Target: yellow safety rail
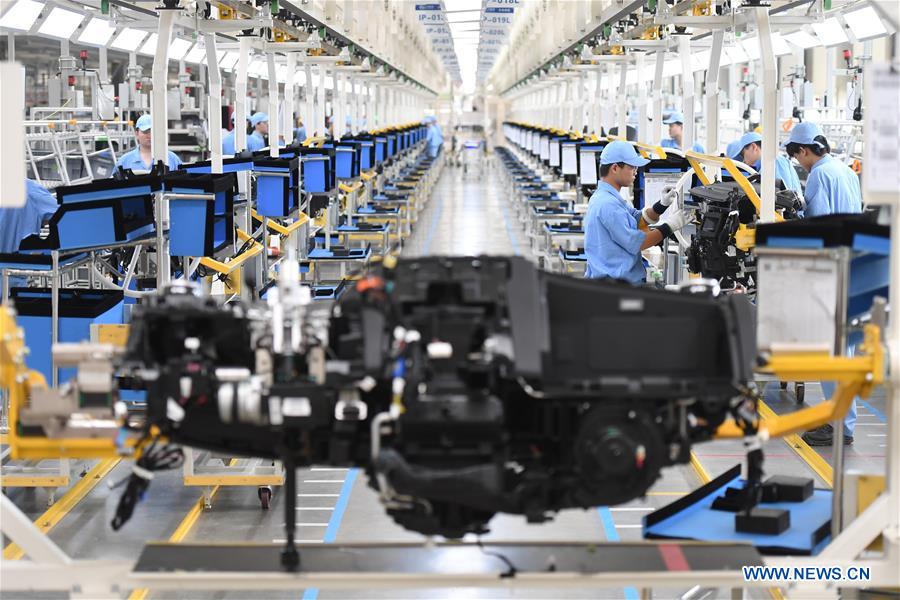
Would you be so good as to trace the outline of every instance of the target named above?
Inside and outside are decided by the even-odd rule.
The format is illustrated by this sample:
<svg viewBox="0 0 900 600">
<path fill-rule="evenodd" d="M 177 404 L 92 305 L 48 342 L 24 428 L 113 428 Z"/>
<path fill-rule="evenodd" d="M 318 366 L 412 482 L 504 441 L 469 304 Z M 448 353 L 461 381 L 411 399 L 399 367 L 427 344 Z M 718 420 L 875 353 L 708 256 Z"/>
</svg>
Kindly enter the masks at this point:
<svg viewBox="0 0 900 600">
<path fill-rule="evenodd" d="M 765 366 L 759 368 L 761 372 L 773 374 L 782 381 L 835 381 L 837 385 L 833 397 L 818 404 L 786 415 L 769 414 L 760 424 L 760 431 L 764 430 L 769 437 L 780 437 L 814 428 L 844 417 L 854 397 L 867 397 L 875 386 L 883 382 L 884 374 L 884 350 L 882 346 L 880 328 L 870 324 L 864 328 L 864 339 L 858 355 L 851 357 L 837 357 L 822 353 L 777 353 L 772 355 Z M 744 437 L 744 433 L 736 423 L 730 420 L 722 424 L 717 430 L 716 438 Z"/>
<path fill-rule="evenodd" d="M 353 184 L 349 185 L 342 183 L 338 184 L 339 189 L 345 193 L 349 194 L 357 191 L 362 188 L 362 182 L 354 182 Z"/>
<path fill-rule="evenodd" d="M 285 226 L 271 220 L 267 220 L 267 228 L 273 232 L 286 237 L 291 235 L 302 226 L 309 221 L 309 216 L 301 212 L 296 220 L 289 225 Z M 258 222 L 262 222 L 262 218 L 255 210 L 251 209 L 251 215 L 254 220 Z"/>
<path fill-rule="evenodd" d="M 243 263 L 259 254 L 263 251 L 263 246 L 254 240 L 249 248 L 226 263 L 207 257 L 201 259 L 200 264 L 219 273 L 226 275 L 230 274 L 240 267 Z M 250 240 L 250 236 L 241 230 L 237 229 L 237 238 L 243 242 Z"/>
</svg>

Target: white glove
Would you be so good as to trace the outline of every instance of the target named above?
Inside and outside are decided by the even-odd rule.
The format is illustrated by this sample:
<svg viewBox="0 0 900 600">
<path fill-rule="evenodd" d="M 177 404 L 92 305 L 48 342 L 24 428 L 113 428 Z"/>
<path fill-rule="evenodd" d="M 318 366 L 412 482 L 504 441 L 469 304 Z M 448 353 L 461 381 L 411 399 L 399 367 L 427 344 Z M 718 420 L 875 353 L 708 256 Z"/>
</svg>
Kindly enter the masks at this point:
<svg viewBox="0 0 900 600">
<path fill-rule="evenodd" d="M 678 193 L 678 189 L 674 186 L 666 186 L 663 190 L 662 197 L 659 202 L 663 205 L 667 207 L 671 206 L 673 202 L 677 199 Z"/>
<path fill-rule="evenodd" d="M 673 232 L 680 231 L 688 221 L 688 216 L 683 209 L 679 209 L 675 210 L 666 210 L 666 216 L 665 223 L 667 223 Z"/>
</svg>

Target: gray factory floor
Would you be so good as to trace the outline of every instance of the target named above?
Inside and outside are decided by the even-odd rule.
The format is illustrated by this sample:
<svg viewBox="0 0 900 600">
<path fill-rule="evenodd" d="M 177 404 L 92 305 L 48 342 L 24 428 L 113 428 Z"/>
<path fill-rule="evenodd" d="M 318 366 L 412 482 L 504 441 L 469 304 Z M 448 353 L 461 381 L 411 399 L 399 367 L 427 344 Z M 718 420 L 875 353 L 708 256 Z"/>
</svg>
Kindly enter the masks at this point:
<svg viewBox="0 0 900 600">
<path fill-rule="evenodd" d="M 514 220 L 504 191 L 491 171 L 464 175 L 460 169 L 447 167 L 403 252 L 408 255 L 461 254 L 517 254 L 528 251 L 527 239 Z M 118 533 L 109 527 L 120 490 L 110 490 L 105 481 L 116 482 L 126 476 L 131 465 L 123 461 L 89 495 L 76 505 L 48 535 L 74 558 L 136 558 L 145 542 L 169 538 L 201 496 L 201 489 L 183 486 L 181 470 L 158 474 L 131 521 Z M 298 476 L 298 538 L 308 543 L 414 541 L 423 539 L 398 527 L 384 512 L 362 473 L 338 469 L 303 469 Z M 696 468 L 686 465 L 667 469 L 647 497 L 622 506 L 563 512 L 554 521 L 540 525 L 527 525 L 522 517 L 500 516 L 491 523 L 492 531 L 483 540 L 626 541 L 641 539 L 641 517 L 699 486 L 702 479 Z M 261 510 L 255 488 L 222 488 L 185 537 L 184 542 L 278 542 L 284 538 L 280 491 L 276 491 L 271 510 Z M 639 598 L 637 589 L 579 590 L 452 589 L 348 592 L 311 590 L 290 593 L 253 591 L 201 594 L 202 598 L 504 598 Z M 884 397 L 878 392 L 860 405 L 855 445 L 846 450 L 847 469 L 883 472 L 886 437 Z M 766 473 L 814 476 L 819 487 L 825 484 L 785 440 L 777 439 L 766 443 Z M 743 460 L 743 449 L 740 440 L 705 443 L 694 450 L 701 466 L 712 478 Z M 43 490 L 9 489 L 7 494 L 33 519 L 46 510 L 47 496 Z M 795 404 L 793 394 L 772 383 L 766 387 L 766 403 L 776 412 L 791 411 Z M 822 401 L 818 384 L 807 384 L 806 403 Z M 654 598 L 678 598 L 688 590 L 654 590 Z M 197 598 L 196 593 L 150 593 L 151 598 Z M 769 598 L 766 591 L 751 591 L 750 598 Z M 830 460 L 830 448 L 820 453 Z"/>
</svg>

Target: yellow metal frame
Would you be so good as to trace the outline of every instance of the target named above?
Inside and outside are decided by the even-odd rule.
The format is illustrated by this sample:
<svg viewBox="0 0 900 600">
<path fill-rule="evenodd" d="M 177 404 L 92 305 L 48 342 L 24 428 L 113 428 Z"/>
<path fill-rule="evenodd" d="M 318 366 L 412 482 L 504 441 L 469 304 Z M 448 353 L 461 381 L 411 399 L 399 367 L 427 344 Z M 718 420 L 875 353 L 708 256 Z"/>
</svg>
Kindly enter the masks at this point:
<svg viewBox="0 0 900 600">
<path fill-rule="evenodd" d="M 860 354 L 853 357 L 836 357 L 821 353 L 785 353 L 772 355 L 760 372 L 773 374 L 779 379 L 785 381 L 835 381 L 837 385 L 833 397 L 818 404 L 786 415 L 775 415 L 771 413 L 760 424 L 759 430 L 769 437 L 782 437 L 811 429 L 842 418 L 847 413 L 854 396 L 867 397 L 875 386 L 884 381 L 884 350 L 882 346 L 880 330 L 876 325 L 866 325 Z M 744 437 L 744 432 L 732 419 L 718 427 L 716 438 L 727 438 Z"/>
<path fill-rule="evenodd" d="M 248 260 L 260 254 L 263 250 L 263 246 L 257 242 L 253 241 L 250 248 L 236 256 L 230 261 L 226 263 L 207 257 L 201 258 L 200 264 L 217 272 L 226 275 L 230 274 L 239 268 Z M 237 235 L 238 239 L 244 242 L 250 239 L 250 235 L 237 228 Z"/>
<path fill-rule="evenodd" d="M 349 194 L 357 191 L 362 188 L 362 183 L 358 181 L 350 185 L 347 185 L 343 183 L 338 184 L 339 189 L 345 193 Z"/>
<path fill-rule="evenodd" d="M 300 213 L 296 221 L 287 226 L 284 226 L 270 220 L 267 222 L 267 226 L 270 231 L 278 234 L 284 237 L 288 237 L 298 230 L 302 226 L 310 220 L 308 215 L 305 213 Z M 251 209 L 251 217 L 256 221 L 262 223 L 262 218 L 255 210 Z M 246 239 L 250 239 L 248 235 Z"/>
<path fill-rule="evenodd" d="M 738 184 L 742 191 L 746 194 L 753 204 L 758 215 L 761 207 L 761 201 L 759 196 L 753 186 L 731 158 L 706 155 L 691 151 L 686 151 L 685 155 L 703 185 L 710 185 L 712 182 L 701 166 L 707 164 L 715 166 L 718 168 L 724 168 L 734 179 Z M 776 212 L 775 217 L 777 221 L 783 221 L 783 217 Z"/>
<path fill-rule="evenodd" d="M 377 172 L 373 170 L 369 171 L 365 171 L 361 172 L 361 178 L 366 181 L 369 181 L 377 177 Z"/>
</svg>

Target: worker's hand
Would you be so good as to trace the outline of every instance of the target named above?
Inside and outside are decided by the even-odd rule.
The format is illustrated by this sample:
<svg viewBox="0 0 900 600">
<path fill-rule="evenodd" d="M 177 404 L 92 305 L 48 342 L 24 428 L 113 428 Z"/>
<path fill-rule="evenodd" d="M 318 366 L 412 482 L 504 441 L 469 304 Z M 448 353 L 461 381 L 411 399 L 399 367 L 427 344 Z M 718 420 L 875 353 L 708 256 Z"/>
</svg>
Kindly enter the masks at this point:
<svg viewBox="0 0 900 600">
<path fill-rule="evenodd" d="M 674 233 L 681 230 L 688 221 L 688 217 L 682 209 L 667 210 L 662 221 L 654 228 L 661 232 L 664 239 L 670 236 Z"/>
<path fill-rule="evenodd" d="M 666 211 L 664 222 L 668 225 L 672 232 L 680 231 L 688 221 L 688 216 L 683 209 L 673 209 L 673 210 Z"/>
<path fill-rule="evenodd" d="M 646 206 L 642 209 L 641 214 L 643 221 L 649 225 L 654 224 L 659 220 L 655 218 L 652 218 L 651 213 L 651 207 Z"/>
<path fill-rule="evenodd" d="M 671 206 L 673 202 L 677 199 L 678 193 L 678 189 L 674 186 L 666 186 L 663 190 L 662 197 L 659 202 L 661 204 L 666 207 Z"/>
</svg>

